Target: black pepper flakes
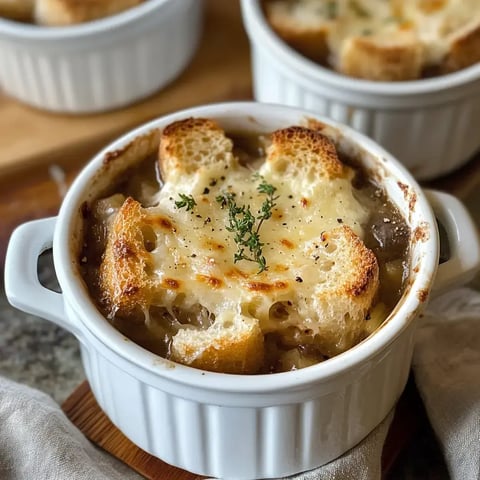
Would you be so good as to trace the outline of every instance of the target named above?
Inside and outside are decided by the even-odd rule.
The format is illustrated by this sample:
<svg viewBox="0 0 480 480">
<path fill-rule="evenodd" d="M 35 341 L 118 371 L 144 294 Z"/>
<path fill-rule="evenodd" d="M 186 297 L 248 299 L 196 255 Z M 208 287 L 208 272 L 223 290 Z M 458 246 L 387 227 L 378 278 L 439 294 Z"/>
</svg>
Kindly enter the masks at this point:
<svg viewBox="0 0 480 480">
<path fill-rule="evenodd" d="M 303 282 L 303 280 L 300 276 L 296 276 L 295 279 L 296 282 L 301 283 Z"/>
<path fill-rule="evenodd" d="M 202 195 L 206 195 L 210 193 L 210 189 L 206 187 L 205 187 L 202 193 L 204 194 Z"/>
</svg>

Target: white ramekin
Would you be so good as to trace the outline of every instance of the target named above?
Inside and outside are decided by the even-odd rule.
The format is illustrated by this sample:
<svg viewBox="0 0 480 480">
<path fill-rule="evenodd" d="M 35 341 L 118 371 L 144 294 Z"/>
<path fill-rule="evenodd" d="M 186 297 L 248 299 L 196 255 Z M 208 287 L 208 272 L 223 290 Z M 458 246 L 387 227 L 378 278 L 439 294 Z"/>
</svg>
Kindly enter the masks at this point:
<svg viewBox="0 0 480 480">
<path fill-rule="evenodd" d="M 158 90 L 176 77 L 188 63 L 197 47 L 201 31 L 202 0 L 150 0 L 138 6 L 113 16 L 83 24 L 63 27 L 44 27 L 0 19 L 0 86 L 8 94 L 32 106 L 58 112 L 78 113 L 97 112 L 121 107 L 143 98 Z"/>
<path fill-rule="evenodd" d="M 480 120 L 480 64 L 451 74 L 428 79 L 402 82 L 377 82 L 347 77 L 316 64 L 296 52 L 280 39 L 270 27 L 262 11 L 260 0 L 241 0 L 244 23 L 251 43 L 254 92 L 256 100 L 271 103 L 279 103 L 309 109 L 350 126 L 372 138 L 403 163 L 417 179 L 431 179 L 447 174 L 468 161 L 480 148 L 480 136 L 477 131 Z"/>
<path fill-rule="evenodd" d="M 83 362 L 89 383 L 99 404 L 116 426 L 138 446 L 169 463 L 196 473 L 215 477 L 244 479 L 280 477 L 320 466 L 341 455 L 365 437 L 391 410 L 405 386 L 410 366 L 416 322 L 430 292 L 436 274 L 436 289 L 446 288 L 471 278 L 479 265 L 480 251 L 475 228 L 464 207 L 454 197 L 436 192 L 424 192 L 401 164 L 371 140 L 349 128 L 301 110 L 280 106 L 251 103 L 228 103 L 190 109 L 155 120 L 120 138 L 97 155 L 78 176 L 67 194 L 57 217 L 25 223 L 15 231 L 9 244 L 5 268 L 5 287 L 9 301 L 22 310 L 47 318 L 74 333 L 80 342 Z M 112 180 L 112 174 L 124 170 L 132 161 L 132 153 L 150 141 L 154 132 L 172 122 L 192 116 L 216 119 L 227 131 L 266 132 L 292 125 L 308 124 L 313 117 L 328 125 L 341 149 L 361 158 L 364 165 L 386 189 L 390 197 L 404 214 L 411 229 L 410 277 L 403 297 L 383 325 L 370 337 L 345 353 L 319 364 L 301 370 L 267 375 L 233 375 L 208 372 L 173 363 L 149 352 L 124 337 L 96 309 L 79 274 L 80 225 L 86 201 L 91 201 Z M 54 267 L 63 293 L 55 293 L 40 285 L 37 274 L 37 260 L 41 252 L 53 246 Z M 438 266 L 439 239 L 435 215 L 439 218 L 447 231 L 451 254 L 447 262 Z"/>
</svg>

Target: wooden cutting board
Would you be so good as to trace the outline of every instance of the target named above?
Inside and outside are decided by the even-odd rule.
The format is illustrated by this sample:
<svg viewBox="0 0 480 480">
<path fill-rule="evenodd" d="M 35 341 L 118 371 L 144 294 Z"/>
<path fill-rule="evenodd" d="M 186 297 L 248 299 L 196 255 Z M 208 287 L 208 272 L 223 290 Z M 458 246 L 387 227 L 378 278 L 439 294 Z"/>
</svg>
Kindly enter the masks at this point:
<svg viewBox="0 0 480 480">
<path fill-rule="evenodd" d="M 136 446 L 116 428 L 98 406 L 87 382 L 83 382 L 63 404 L 62 408 L 71 421 L 94 443 L 128 465 L 148 480 L 200 480 L 204 477 L 174 467 L 150 455 Z M 382 454 L 382 471 L 384 479 L 388 478 L 388 474 L 400 454 L 420 427 L 427 421 L 416 390 L 411 379 L 396 408 L 396 413 L 389 430 Z"/>
<path fill-rule="evenodd" d="M 153 96 L 128 108 L 100 114 L 76 116 L 55 114 L 33 109 L 0 93 L 0 176 L 13 173 L 20 173 L 47 163 L 67 166 L 89 156 L 120 134 L 151 119 L 172 111 L 201 104 L 221 101 L 251 98 L 250 58 L 248 40 L 242 25 L 239 2 L 230 0 L 205 0 L 204 32 L 197 52 L 188 68 L 168 86 Z"/>
</svg>

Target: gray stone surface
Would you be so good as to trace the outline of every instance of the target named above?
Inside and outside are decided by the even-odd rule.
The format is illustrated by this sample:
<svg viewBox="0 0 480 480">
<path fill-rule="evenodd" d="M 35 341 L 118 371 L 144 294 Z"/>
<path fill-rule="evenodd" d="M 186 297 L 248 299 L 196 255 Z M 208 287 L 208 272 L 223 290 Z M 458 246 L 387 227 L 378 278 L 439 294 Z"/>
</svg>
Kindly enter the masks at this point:
<svg viewBox="0 0 480 480">
<path fill-rule="evenodd" d="M 0 297 L 0 375 L 39 389 L 49 394 L 59 403 L 63 402 L 68 396 L 85 378 L 79 351 L 78 343 L 74 337 L 65 330 L 46 320 L 26 314 L 10 306 L 6 299 L 2 283 Z M 46 254 L 41 257 L 39 264 L 39 276 L 42 282 L 51 288 L 55 288 L 56 282 L 50 255 Z"/>
</svg>

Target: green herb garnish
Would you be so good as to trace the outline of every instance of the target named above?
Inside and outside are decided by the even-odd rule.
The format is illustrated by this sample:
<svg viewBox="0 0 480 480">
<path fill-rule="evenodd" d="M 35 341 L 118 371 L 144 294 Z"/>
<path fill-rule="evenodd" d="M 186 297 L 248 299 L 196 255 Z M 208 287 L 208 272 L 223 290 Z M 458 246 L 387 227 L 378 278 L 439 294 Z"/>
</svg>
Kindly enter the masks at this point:
<svg viewBox="0 0 480 480">
<path fill-rule="evenodd" d="M 197 205 L 192 195 L 187 195 L 183 194 L 179 193 L 180 200 L 176 201 L 175 202 L 175 206 L 178 208 L 182 208 L 186 207 L 186 211 L 191 211 Z"/>
<path fill-rule="evenodd" d="M 361 5 L 359 4 L 357 0 L 350 0 L 349 2 L 349 6 L 350 8 L 357 16 L 367 18 L 365 17 L 370 17 L 370 13 Z"/>
<path fill-rule="evenodd" d="M 326 7 L 327 17 L 330 19 L 335 19 L 337 16 L 337 5 L 336 0 L 331 0 L 327 2 Z"/>
<path fill-rule="evenodd" d="M 268 269 L 262 249 L 264 245 L 260 240 L 259 232 L 263 222 L 271 217 L 273 207 L 278 196 L 274 196 L 277 189 L 272 185 L 267 183 L 263 177 L 256 175 L 255 178 L 262 180 L 257 189 L 258 193 L 268 195 L 260 209 L 256 218 L 248 205 L 241 206 L 236 203 L 235 194 L 231 192 L 226 192 L 216 197 L 216 201 L 220 204 L 222 208 L 228 208 L 228 214 L 229 214 L 227 230 L 234 234 L 234 240 L 237 245 L 238 249 L 234 256 L 234 263 L 244 260 L 254 262 L 259 265 L 258 274 Z"/>
</svg>

